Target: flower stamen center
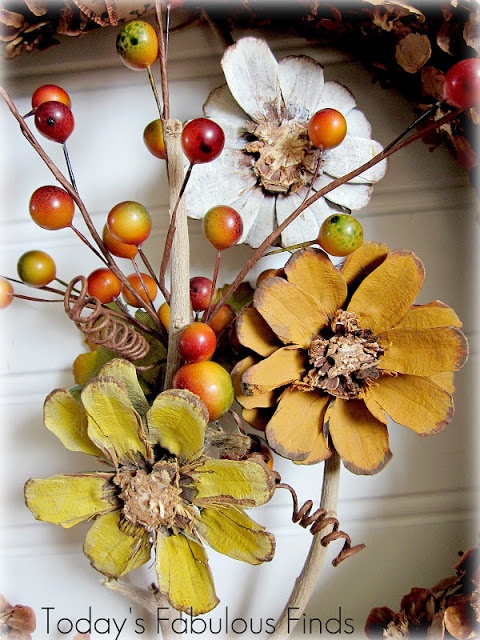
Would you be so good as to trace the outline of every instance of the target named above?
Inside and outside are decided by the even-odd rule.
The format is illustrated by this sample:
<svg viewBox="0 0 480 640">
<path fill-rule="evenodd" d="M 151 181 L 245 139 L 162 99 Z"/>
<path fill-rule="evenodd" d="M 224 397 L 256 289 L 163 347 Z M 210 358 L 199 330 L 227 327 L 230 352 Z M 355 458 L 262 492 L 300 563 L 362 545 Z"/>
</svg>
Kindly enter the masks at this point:
<svg viewBox="0 0 480 640">
<path fill-rule="evenodd" d="M 314 367 L 309 370 L 298 384 L 299 388 L 306 390 L 321 389 L 331 395 L 345 399 L 357 398 L 364 387 L 379 376 L 377 366 L 380 358 L 385 351 L 379 344 L 376 337 L 371 330 L 361 328 L 354 313 L 342 310 L 337 313 L 330 326 L 332 334 L 328 337 L 321 333 L 317 335 L 312 339 L 309 349 L 309 363 Z"/>
<path fill-rule="evenodd" d="M 309 183 L 320 151 L 310 144 L 307 134 L 307 125 L 297 120 L 285 120 L 279 124 L 273 121 L 265 121 L 258 124 L 250 122 L 246 123 L 246 130 L 256 139 L 246 144 L 245 151 L 250 154 L 254 154 L 256 159 L 252 168 L 264 189 L 272 193 L 292 193 Z"/>
<path fill-rule="evenodd" d="M 142 526 L 148 531 L 153 531 L 161 527 L 172 528 L 179 525 L 183 528 L 194 520 L 187 510 L 187 505 L 181 496 L 182 489 L 179 485 L 180 475 L 179 464 L 175 461 L 161 461 L 155 465 L 150 473 L 140 469 L 135 471 L 124 471 L 117 474 L 114 479 L 114 483 L 120 487 L 121 491 L 119 497 L 124 501 L 123 514 L 128 521 Z"/>
</svg>

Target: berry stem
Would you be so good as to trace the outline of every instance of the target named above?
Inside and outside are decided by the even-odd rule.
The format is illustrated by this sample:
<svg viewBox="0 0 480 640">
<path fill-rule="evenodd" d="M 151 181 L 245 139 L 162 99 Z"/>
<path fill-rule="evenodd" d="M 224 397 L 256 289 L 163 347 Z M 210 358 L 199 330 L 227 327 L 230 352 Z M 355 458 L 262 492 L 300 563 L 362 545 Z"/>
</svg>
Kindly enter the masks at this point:
<svg viewBox="0 0 480 640">
<path fill-rule="evenodd" d="M 284 229 L 306 209 L 320 198 L 336 188 L 346 183 L 395 153 L 445 124 L 457 118 L 464 109 L 457 109 L 431 124 L 393 145 L 390 144 L 370 160 L 343 176 L 332 181 L 300 204 L 262 243 L 254 252 L 232 283 L 217 302 L 212 312 L 213 316 L 235 291 L 242 282 L 247 274 L 257 261 L 263 257 L 265 252 L 280 236 Z"/>
<path fill-rule="evenodd" d="M 153 302 L 149 294 L 148 290 L 142 277 L 139 269 L 138 266 L 134 260 L 132 260 L 132 263 L 134 267 L 135 272 L 139 279 L 139 281 L 146 296 L 148 300 L 149 306 L 153 309 L 154 309 Z"/>
<path fill-rule="evenodd" d="M 140 256 L 144 265 L 155 282 L 158 287 L 160 288 L 160 283 L 148 258 L 140 246 L 136 249 L 138 249 L 138 253 Z M 132 262 L 135 266 L 135 263 L 133 259 Z"/>
<path fill-rule="evenodd" d="M 76 183 L 69 155 L 66 143 L 62 143 L 64 144 L 62 145 L 65 159 L 67 168 L 69 175 L 71 183 L 76 192 L 78 193 L 78 189 Z"/>
<path fill-rule="evenodd" d="M 220 266 L 221 256 L 221 251 L 218 251 L 217 253 L 213 275 L 212 280 L 212 286 L 210 294 L 210 298 L 206 314 L 205 315 L 204 321 L 207 325 L 210 319 L 213 302 L 214 297 L 214 293 L 216 289 L 216 284 L 218 276 Z"/>
<path fill-rule="evenodd" d="M 110 266 L 110 264 L 105 257 L 101 255 L 101 254 L 77 228 L 71 223 L 70 227 L 81 241 L 107 266 Z"/>
<path fill-rule="evenodd" d="M 159 96 L 154 77 L 150 67 L 147 68 L 149 82 L 152 90 L 157 106 L 160 116 L 162 115 L 162 107 Z"/>
</svg>

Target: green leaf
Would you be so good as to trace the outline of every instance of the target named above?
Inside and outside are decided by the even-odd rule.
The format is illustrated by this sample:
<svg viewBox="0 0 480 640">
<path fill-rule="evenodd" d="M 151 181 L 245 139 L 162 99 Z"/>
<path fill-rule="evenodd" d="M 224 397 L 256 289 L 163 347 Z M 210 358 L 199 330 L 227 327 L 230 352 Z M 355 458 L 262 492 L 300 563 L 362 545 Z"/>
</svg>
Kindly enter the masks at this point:
<svg viewBox="0 0 480 640">
<path fill-rule="evenodd" d="M 231 305 L 237 312 L 252 301 L 254 292 L 254 290 L 248 282 L 242 282 L 231 296 L 227 299 L 226 303 Z M 216 303 L 229 288 L 231 284 L 227 284 L 218 289 L 215 295 L 214 302 Z"/>
</svg>

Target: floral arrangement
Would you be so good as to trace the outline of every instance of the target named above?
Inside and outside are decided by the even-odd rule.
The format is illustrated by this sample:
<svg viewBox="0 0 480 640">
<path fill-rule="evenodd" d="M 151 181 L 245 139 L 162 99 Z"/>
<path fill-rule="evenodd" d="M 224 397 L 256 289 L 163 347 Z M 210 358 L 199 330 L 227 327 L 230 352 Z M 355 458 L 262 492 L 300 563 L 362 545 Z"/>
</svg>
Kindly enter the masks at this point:
<svg viewBox="0 0 480 640">
<path fill-rule="evenodd" d="M 453 374 L 465 364 L 469 348 L 456 312 L 444 303 L 415 304 L 426 274 L 417 255 L 364 239 L 362 226 L 353 213 L 368 203 L 374 186 L 387 171 L 387 158 L 410 143 L 457 121 L 480 102 L 480 63 L 472 56 L 458 62 L 445 74 L 442 99 L 433 122 L 422 117 L 384 148 L 373 139 L 370 124 L 347 87 L 324 77 L 323 66 L 307 56 L 293 56 L 277 61 L 264 40 L 248 36 L 227 47 L 221 61 L 226 83 L 208 95 L 202 116 L 183 124 L 170 116 L 167 48 L 169 5 L 155 4 L 156 26 L 138 17 L 121 26 L 116 39 L 117 52 L 127 67 L 147 73 L 160 116 L 146 126 L 143 140 L 152 154 L 166 162 L 170 191 L 170 221 L 158 274 L 141 248 L 152 230 L 152 219 L 142 203 L 121 201 L 109 211 L 103 230 L 96 229 L 76 185 L 66 143 L 75 126 L 70 96 L 60 87 L 44 84 L 33 93 L 31 111 L 22 116 L 4 88 L 0 93 L 27 140 L 58 183 L 39 187 L 30 198 L 32 220 L 46 230 L 69 228 L 97 255 L 101 267 L 66 284 L 57 278 L 54 260 L 43 251 L 29 251 L 17 261 L 18 278 L 0 278 L 0 307 L 20 298 L 43 300 L 46 294 L 63 300 L 65 313 L 85 335 L 89 349 L 73 363 L 75 386 L 53 390 L 44 402 L 44 424 L 69 450 L 89 454 L 89 471 L 26 480 L 24 500 L 35 518 L 67 528 L 89 521 L 83 550 L 93 568 L 106 577 L 106 585 L 153 611 L 166 599 L 174 609 L 197 617 L 219 604 L 205 546 L 253 566 L 274 559 L 275 537 L 249 516 L 246 510 L 266 504 L 277 489 L 287 489 L 293 497 L 293 519 L 314 534 L 309 558 L 286 606 L 305 609 L 330 542 L 344 540 L 335 565 L 364 548 L 342 531 L 336 515 L 340 462 L 353 474 L 378 474 L 391 458 L 387 418 L 424 436 L 441 432 L 453 415 Z M 297 464 L 323 467 L 322 502 L 312 515 L 312 500 L 299 507 L 295 491 L 274 469 L 271 451 Z M 189 276 L 187 216 L 203 220 L 203 232 L 218 254 L 211 278 Z M 216 289 L 222 253 L 238 243 L 249 244 L 253 252 L 231 285 Z M 263 271 L 253 291 L 244 281 L 252 267 L 271 251 L 290 254 L 281 269 Z M 140 590 L 121 579 L 132 570 L 150 562 L 153 553 L 154 585 Z M 53 162 L 29 125 L 32 120 L 37 133 L 63 147 L 66 173 Z M 287 637 L 285 611 L 275 625 L 275 637 Z M 91 234 L 87 239 L 73 222 L 77 209 Z M 134 272 L 126 275 L 115 258 L 130 259 Z M 157 87 L 151 67 L 160 61 L 161 92 Z M 22 293 L 25 285 L 36 288 L 36 295 Z"/>
</svg>

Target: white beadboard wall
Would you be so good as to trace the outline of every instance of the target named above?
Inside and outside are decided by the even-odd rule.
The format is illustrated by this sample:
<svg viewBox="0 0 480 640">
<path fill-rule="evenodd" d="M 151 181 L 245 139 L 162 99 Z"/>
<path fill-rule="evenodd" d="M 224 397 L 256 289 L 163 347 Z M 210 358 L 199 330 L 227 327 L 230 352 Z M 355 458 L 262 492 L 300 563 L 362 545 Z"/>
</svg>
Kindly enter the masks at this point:
<svg viewBox="0 0 480 640">
<path fill-rule="evenodd" d="M 450 426 L 440 435 L 423 439 L 397 425 L 389 425 L 394 458 L 380 475 L 360 478 L 342 470 L 339 512 L 342 527 L 351 535 L 353 543 L 366 542 L 366 549 L 335 569 L 328 564 L 294 636 L 320 636 L 318 627 L 303 626 L 311 617 L 323 620 L 322 636 L 361 637 L 369 608 L 386 604 L 396 610 L 403 594 L 415 586 L 428 586 L 450 573 L 458 551 L 477 543 L 478 363 L 476 312 L 477 203 L 464 173 L 442 148 L 432 153 L 419 141 L 391 159 L 388 176 L 376 187 L 370 205 L 359 214 L 367 238 L 414 251 L 426 265 L 427 278 L 418 302 L 441 299 L 460 313 L 471 347 L 471 358 L 457 377 L 456 414 Z M 89 467 L 85 456 L 68 452 L 42 427 L 42 402 L 53 387 L 72 385 L 71 362 L 82 349 L 82 340 L 58 306 L 17 301 L 1 313 L 0 409 L 3 462 L 1 470 L 1 534 L 0 589 L 10 602 L 28 604 L 37 611 L 36 639 L 71 637 L 68 624 L 91 615 L 95 638 L 160 637 L 154 625 L 143 632 L 135 622 L 144 613 L 101 585 L 101 576 L 91 569 L 81 550 L 85 527 L 66 530 L 35 521 L 22 502 L 25 479 Z M 22 112 L 28 111 L 31 92 L 43 83 L 61 84 L 71 95 L 77 125 L 68 145 L 79 189 L 99 229 L 112 205 L 126 199 L 140 200 L 153 214 L 154 232 L 145 251 L 158 265 L 165 231 L 167 189 L 163 164 L 148 154 L 141 139 L 144 126 L 157 116 L 145 73 L 127 70 L 115 55 L 115 29 L 100 31 L 42 53 L 32 53 L 2 66 L 3 82 Z M 290 522 L 291 504 L 287 493 L 279 491 L 270 504 L 256 511 L 255 517 L 277 535 L 277 553 L 272 563 L 252 568 L 209 552 L 221 604 L 210 614 L 216 628 L 226 617 L 252 619 L 253 631 L 240 634 L 247 638 L 263 624 L 263 637 L 268 637 L 268 622 L 277 617 L 303 563 L 311 539 L 309 532 Z M 28 200 L 34 189 L 54 180 L 24 139 L 3 103 L 0 107 L 2 140 L 0 273 L 15 276 L 17 258 L 27 249 L 42 248 L 56 259 L 59 276 L 65 280 L 80 272 L 88 274 L 98 263 L 69 230 L 47 233 L 30 222 Z M 325 64 L 326 79 L 335 79 L 347 85 L 372 124 L 375 138 L 385 145 L 412 121 L 412 107 L 400 96 L 377 87 L 359 63 L 334 50 L 311 46 L 301 39 L 269 35 L 269 43 L 279 58 L 292 53 L 310 55 Z M 221 46 L 208 30 L 198 27 L 170 36 L 171 115 L 182 120 L 198 116 L 209 91 L 223 82 L 220 64 Z M 322 467 L 301 469 L 282 460 L 276 461 L 283 478 L 297 489 L 300 501 L 319 498 Z M 192 223 L 191 274 L 211 274 L 215 254 L 202 237 L 199 223 Z M 220 279 L 229 282 L 251 251 L 244 246 L 226 252 Z M 63 166 L 61 150 L 47 141 L 46 151 Z M 142 584 L 153 578 L 141 570 L 132 579 Z M 272 257 L 260 265 L 252 275 L 275 262 Z M 241 625 L 228 633 L 238 636 Z M 341 625 L 327 620 L 342 617 Z"/>
</svg>

